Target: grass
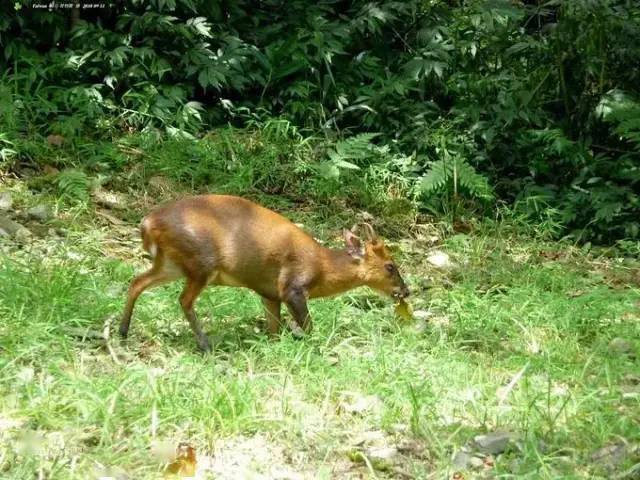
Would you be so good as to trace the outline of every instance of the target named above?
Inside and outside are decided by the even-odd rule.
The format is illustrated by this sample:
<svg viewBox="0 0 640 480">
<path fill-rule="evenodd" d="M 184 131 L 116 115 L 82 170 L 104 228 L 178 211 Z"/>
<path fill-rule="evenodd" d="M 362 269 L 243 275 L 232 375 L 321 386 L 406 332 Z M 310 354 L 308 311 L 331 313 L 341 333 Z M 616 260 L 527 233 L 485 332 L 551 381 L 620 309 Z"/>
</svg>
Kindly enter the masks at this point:
<svg viewBox="0 0 640 480">
<path fill-rule="evenodd" d="M 448 478 L 459 469 L 451 463 L 456 451 L 480 433 L 504 429 L 521 435 L 519 445 L 481 468 L 502 478 L 609 478 L 607 466 L 591 460 L 593 450 L 623 440 L 633 444 L 640 442 L 640 396 L 632 390 L 640 364 L 637 355 L 612 352 L 609 341 L 622 336 L 640 353 L 638 263 L 591 255 L 573 247 L 524 238 L 500 229 L 450 237 L 439 247 L 450 254 L 457 267 L 442 272 L 429 266 L 426 258 L 429 248 L 418 241 L 403 244 L 400 263 L 415 291 L 413 307 L 431 312 L 428 325 L 397 323 L 390 304 L 363 290 L 310 304 L 315 323 L 313 334 L 300 342 L 285 332 L 280 340 L 268 340 L 259 328 L 262 313 L 259 299 L 248 291 L 225 288 L 209 289 L 196 306 L 216 347 L 213 355 L 199 355 L 191 332 L 178 307 L 179 283 L 146 292 L 137 303 L 129 341 L 110 340 L 116 360 L 101 342 L 69 333 L 75 328 L 101 332 L 105 320 L 120 313 L 129 280 L 145 266 L 135 246 L 113 250 L 110 229 L 87 223 L 68 229 L 66 238 L 40 240 L 20 251 L 5 246 L 0 265 L 0 474 L 3 478 L 81 479 L 128 473 L 129 478 L 159 478 L 164 464 L 157 454 L 160 445 L 189 441 L 200 458 L 210 461 L 217 478 L 254 478 L 248 472 L 259 472 L 272 479 L 294 470 L 305 478 Z M 377 465 L 366 456 L 370 442 L 398 447 L 393 467 Z M 615 467 L 620 472 L 634 463 L 632 455 Z"/>
</svg>

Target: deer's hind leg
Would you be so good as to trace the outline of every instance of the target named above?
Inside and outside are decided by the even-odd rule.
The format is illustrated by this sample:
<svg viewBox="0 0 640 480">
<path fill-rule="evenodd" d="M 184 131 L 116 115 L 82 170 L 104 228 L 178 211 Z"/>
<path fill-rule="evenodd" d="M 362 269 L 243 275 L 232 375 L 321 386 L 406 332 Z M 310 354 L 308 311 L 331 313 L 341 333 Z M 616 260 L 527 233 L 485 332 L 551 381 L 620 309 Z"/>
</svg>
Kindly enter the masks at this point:
<svg viewBox="0 0 640 480">
<path fill-rule="evenodd" d="M 158 252 L 151 269 L 135 278 L 130 285 L 126 302 L 120 325 L 119 332 L 122 337 L 126 338 L 129 331 L 132 313 L 136 302 L 138 298 L 146 289 L 172 281 L 182 276 L 181 272 L 172 264 L 163 260 L 163 256 Z"/>
</svg>

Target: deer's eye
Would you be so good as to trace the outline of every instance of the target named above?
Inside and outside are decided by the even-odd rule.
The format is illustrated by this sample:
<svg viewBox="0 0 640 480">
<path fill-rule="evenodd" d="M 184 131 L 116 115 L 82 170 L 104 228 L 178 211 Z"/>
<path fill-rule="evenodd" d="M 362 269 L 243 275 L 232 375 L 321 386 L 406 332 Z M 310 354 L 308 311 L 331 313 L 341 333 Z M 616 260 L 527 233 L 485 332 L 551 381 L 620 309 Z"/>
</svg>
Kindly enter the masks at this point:
<svg viewBox="0 0 640 480">
<path fill-rule="evenodd" d="M 389 273 L 393 273 L 395 270 L 395 266 L 393 264 L 389 263 L 387 264 L 385 264 L 385 268 Z"/>
</svg>

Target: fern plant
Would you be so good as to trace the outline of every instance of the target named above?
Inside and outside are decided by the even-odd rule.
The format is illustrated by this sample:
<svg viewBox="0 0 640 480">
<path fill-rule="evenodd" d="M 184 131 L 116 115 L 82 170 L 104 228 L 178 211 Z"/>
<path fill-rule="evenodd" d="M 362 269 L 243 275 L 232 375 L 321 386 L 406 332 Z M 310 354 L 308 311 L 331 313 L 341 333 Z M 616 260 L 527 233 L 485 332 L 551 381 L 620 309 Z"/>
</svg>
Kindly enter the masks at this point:
<svg viewBox="0 0 640 480">
<path fill-rule="evenodd" d="M 88 199 L 90 186 L 90 179 L 84 172 L 74 169 L 69 169 L 61 172 L 56 178 L 56 184 L 59 191 L 59 195 L 63 198 L 74 201 L 85 201 Z"/>
<path fill-rule="evenodd" d="M 596 108 L 596 115 L 609 123 L 614 125 L 614 130 L 621 140 L 628 142 L 636 152 L 640 152 L 640 102 L 635 101 L 630 95 L 625 92 L 618 90 L 613 90 L 605 94 Z"/>
<path fill-rule="evenodd" d="M 480 174 L 468 163 L 461 157 L 457 156 L 449 159 L 443 159 L 430 163 L 430 168 L 426 175 L 422 178 L 420 186 L 421 193 L 428 196 L 440 193 L 449 190 L 452 192 L 454 200 L 462 194 L 467 193 L 472 199 L 490 200 L 494 198 L 493 191 L 486 177 Z"/>
<path fill-rule="evenodd" d="M 320 165 L 320 173 L 326 178 L 338 178 L 342 169 L 353 170 L 359 170 L 368 157 L 379 157 L 387 153 L 388 147 L 378 147 L 371 142 L 379 134 L 375 133 L 362 133 L 337 142 L 327 151 L 328 160 Z"/>
<path fill-rule="evenodd" d="M 450 131 L 450 125 L 443 124 L 427 139 L 427 143 L 440 158 L 428 163 L 428 170 L 417 185 L 418 194 L 423 198 L 423 206 L 435 213 L 448 213 L 452 222 L 458 217 L 463 205 L 469 202 L 485 202 L 494 199 L 493 190 L 487 178 L 477 172 L 473 166 L 465 159 L 475 149 L 471 139 L 464 135 L 452 135 Z"/>
</svg>

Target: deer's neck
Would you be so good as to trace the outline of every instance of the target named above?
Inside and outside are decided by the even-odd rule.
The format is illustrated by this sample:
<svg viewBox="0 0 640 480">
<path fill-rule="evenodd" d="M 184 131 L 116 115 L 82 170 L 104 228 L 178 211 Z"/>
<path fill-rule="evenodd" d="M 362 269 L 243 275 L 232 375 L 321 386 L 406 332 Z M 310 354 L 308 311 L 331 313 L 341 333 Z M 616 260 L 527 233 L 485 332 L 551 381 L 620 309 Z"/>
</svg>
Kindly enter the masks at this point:
<svg viewBox="0 0 640 480">
<path fill-rule="evenodd" d="M 361 286 L 365 284 L 363 278 L 361 266 L 353 257 L 343 250 L 337 250 L 321 247 L 320 263 L 321 273 L 318 277 L 318 281 L 309 290 L 309 297 L 323 297 L 336 295 Z"/>
</svg>

